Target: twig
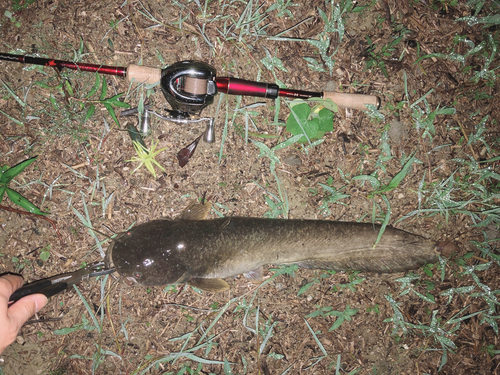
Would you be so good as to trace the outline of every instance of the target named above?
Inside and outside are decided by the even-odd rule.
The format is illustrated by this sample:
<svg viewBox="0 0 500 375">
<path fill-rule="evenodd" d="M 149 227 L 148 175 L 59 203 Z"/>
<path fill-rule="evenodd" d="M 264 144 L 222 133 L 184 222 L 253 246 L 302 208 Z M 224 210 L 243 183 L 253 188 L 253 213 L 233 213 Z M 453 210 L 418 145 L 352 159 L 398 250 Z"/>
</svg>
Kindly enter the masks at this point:
<svg viewBox="0 0 500 375">
<path fill-rule="evenodd" d="M 183 308 L 188 309 L 205 312 L 216 312 L 220 310 L 218 309 L 203 309 L 191 306 L 184 305 L 180 304 L 172 303 L 167 303 L 163 305 L 166 306 L 174 306 Z"/>
<path fill-rule="evenodd" d="M 49 222 L 53 227 L 60 241 L 60 243 L 62 247 L 66 247 L 66 245 L 64 242 L 55 222 L 47 217 L 28 212 L 19 210 L 17 209 L 6 206 L 0 205 L 0 209 L 26 215 L 34 216 L 40 218 L 41 218 Z"/>
<path fill-rule="evenodd" d="M 469 139 L 464 128 L 462 124 L 459 120 L 458 118 L 455 118 L 460 127 L 463 134 L 465 138 L 467 143 L 469 143 Z M 478 159 L 472 146 L 472 144 L 469 144 L 469 147 L 474 158 L 477 162 Z"/>
</svg>

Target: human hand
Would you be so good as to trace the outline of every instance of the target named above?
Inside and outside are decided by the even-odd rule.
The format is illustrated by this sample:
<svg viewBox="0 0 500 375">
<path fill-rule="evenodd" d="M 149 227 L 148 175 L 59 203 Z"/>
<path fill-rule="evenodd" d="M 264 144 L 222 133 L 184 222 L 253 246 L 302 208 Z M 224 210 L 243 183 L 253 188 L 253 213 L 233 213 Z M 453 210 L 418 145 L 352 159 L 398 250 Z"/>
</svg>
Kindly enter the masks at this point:
<svg viewBox="0 0 500 375">
<path fill-rule="evenodd" d="M 12 293 L 23 285 L 23 281 L 22 277 L 10 274 L 0 276 L 0 353 L 15 340 L 20 329 L 25 322 L 33 315 L 46 305 L 48 299 L 42 294 L 35 294 L 24 297 L 10 306 L 8 305 L 10 296 Z"/>
</svg>

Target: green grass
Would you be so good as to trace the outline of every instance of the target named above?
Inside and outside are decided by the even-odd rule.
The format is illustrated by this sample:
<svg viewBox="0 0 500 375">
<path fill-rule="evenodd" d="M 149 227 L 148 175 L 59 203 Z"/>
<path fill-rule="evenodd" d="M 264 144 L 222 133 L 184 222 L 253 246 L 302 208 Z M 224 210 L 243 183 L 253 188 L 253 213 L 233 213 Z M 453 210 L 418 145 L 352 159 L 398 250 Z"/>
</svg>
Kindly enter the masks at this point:
<svg viewBox="0 0 500 375">
<path fill-rule="evenodd" d="M 15 190 L 9 188 L 9 185 L 13 180 L 16 177 L 27 167 L 35 161 L 36 161 L 37 157 L 33 157 L 22 162 L 12 167 L 5 165 L 0 168 L 0 202 L 1 204 L 5 193 L 13 203 L 25 209 L 27 212 L 38 215 L 48 215 L 48 213 L 42 211 L 31 202 Z"/>
</svg>

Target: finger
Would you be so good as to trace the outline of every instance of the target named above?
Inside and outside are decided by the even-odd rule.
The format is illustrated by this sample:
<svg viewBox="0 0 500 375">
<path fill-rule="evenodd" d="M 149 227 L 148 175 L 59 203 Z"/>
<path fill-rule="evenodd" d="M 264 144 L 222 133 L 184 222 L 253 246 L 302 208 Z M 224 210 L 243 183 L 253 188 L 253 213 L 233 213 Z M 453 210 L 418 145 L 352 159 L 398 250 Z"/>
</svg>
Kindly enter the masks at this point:
<svg viewBox="0 0 500 375">
<path fill-rule="evenodd" d="M 16 275 L 8 274 L 0 277 L 0 316 L 4 316 L 7 310 L 8 304 L 9 299 L 12 293 L 23 285 L 23 281 L 22 277 Z"/>
<path fill-rule="evenodd" d="M 0 299 L 8 299 L 12 293 L 23 285 L 23 278 L 20 276 L 11 274 L 7 274 L 0 277 Z"/>
<path fill-rule="evenodd" d="M 47 297 L 42 294 L 34 294 L 25 297 L 16 302 L 8 308 L 7 314 L 8 314 L 10 322 L 19 330 L 24 323 L 33 315 L 46 305 L 48 300 Z"/>
</svg>

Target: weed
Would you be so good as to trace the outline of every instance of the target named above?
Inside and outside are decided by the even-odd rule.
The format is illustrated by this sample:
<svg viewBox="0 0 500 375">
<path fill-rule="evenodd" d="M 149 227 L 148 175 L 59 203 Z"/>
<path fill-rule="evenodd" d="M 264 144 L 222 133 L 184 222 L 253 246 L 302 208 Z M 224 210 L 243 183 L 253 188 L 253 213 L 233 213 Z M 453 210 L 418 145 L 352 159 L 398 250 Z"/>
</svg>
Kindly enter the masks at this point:
<svg viewBox="0 0 500 375">
<path fill-rule="evenodd" d="M 248 142 L 248 136 L 251 136 L 261 138 L 276 138 L 276 135 L 272 135 L 262 134 L 254 132 L 249 132 L 249 125 L 252 124 L 253 128 L 258 132 L 259 131 L 252 117 L 258 116 L 260 114 L 252 109 L 267 105 L 264 103 L 255 103 L 236 109 L 235 111 L 235 115 L 242 115 L 244 119 L 245 125 L 244 131 L 241 126 L 234 123 L 234 118 L 233 121 L 233 126 L 237 133 L 242 136 L 245 140 L 245 146 Z"/>
<path fill-rule="evenodd" d="M 335 61 L 333 58 L 341 45 L 344 34 L 344 21 L 342 16 L 350 11 L 353 7 L 353 3 L 349 0 L 345 0 L 337 4 L 333 1 L 330 2 L 330 17 L 324 11 L 319 8 L 318 9 L 320 16 L 325 24 L 324 30 L 318 35 L 317 39 L 312 39 L 306 40 L 313 46 L 317 47 L 322 60 L 332 76 Z M 328 52 L 330 48 L 331 40 L 331 33 L 338 33 L 338 41 L 337 46 L 334 51 L 330 54 Z M 308 61 L 311 68 L 318 68 L 319 64 L 314 63 L 310 57 Z"/>
<path fill-rule="evenodd" d="M 17 273 L 19 273 L 24 269 L 31 266 L 31 264 L 30 260 L 26 258 L 12 257 L 11 260 L 14 265 L 16 274 Z"/>
<path fill-rule="evenodd" d="M 294 264 L 293 265 L 283 266 L 279 268 L 271 268 L 270 271 L 274 272 L 272 276 L 263 283 L 262 282 L 261 286 L 265 284 L 282 275 L 288 275 L 292 277 L 293 277 L 295 273 L 298 269 L 298 265 Z"/>
<path fill-rule="evenodd" d="M 407 30 L 404 30 L 396 37 L 391 41 L 389 43 L 385 44 L 379 49 L 373 43 L 370 37 L 366 36 L 368 47 L 367 51 L 368 57 L 366 64 L 366 70 L 376 68 L 380 69 L 383 73 L 385 77 L 388 77 L 385 61 L 392 58 L 393 53 L 396 51 L 396 47 L 404 38 L 407 33 L 411 32 Z M 403 55 L 401 55 L 399 59 L 400 60 L 402 59 Z"/>
<path fill-rule="evenodd" d="M 96 329 L 96 325 L 90 324 L 89 320 L 82 313 L 82 321 L 83 322 L 74 324 L 72 327 L 68 327 L 55 330 L 53 333 L 56 335 L 64 335 L 72 333 L 79 330 L 91 331 Z"/>
<path fill-rule="evenodd" d="M 32 203 L 16 191 L 8 187 L 9 183 L 27 167 L 37 159 L 37 157 L 33 157 L 22 162 L 12 167 L 5 165 L 0 169 L 0 203 L 1 203 L 5 192 L 9 198 L 14 204 L 18 205 L 26 210 L 31 213 L 39 215 L 48 215 L 48 213 L 43 212 Z"/>
<path fill-rule="evenodd" d="M 281 202 L 286 202 L 283 206 L 283 212 L 285 217 L 288 216 L 288 200 L 285 189 L 284 190 L 276 173 L 276 164 L 281 162 L 275 152 L 282 149 L 294 144 L 300 139 L 302 135 L 296 135 L 283 142 L 271 148 L 261 142 L 252 140 L 253 144 L 258 147 L 260 151 L 259 157 L 266 157 L 270 159 L 270 170 L 276 181 Z"/>
<path fill-rule="evenodd" d="M 294 41 L 307 42 L 318 49 L 320 60 L 312 57 L 303 57 L 308 62 L 308 66 L 312 71 L 324 72 L 328 71 L 332 75 L 335 62 L 334 57 L 340 47 L 345 31 L 344 21 L 343 17 L 354 8 L 352 0 L 343 0 L 338 4 L 333 1 L 326 1 L 326 6 L 330 5 L 329 14 L 318 7 L 319 14 L 325 25 L 323 31 L 320 32 L 315 39 L 310 38 L 306 39 L 290 38 L 281 36 L 284 32 L 268 38 L 269 40 L 284 41 Z M 336 48 L 330 53 L 330 48 L 332 40 L 332 33 L 338 34 Z"/>
<path fill-rule="evenodd" d="M 331 289 L 336 293 L 339 289 L 343 289 L 347 288 L 351 290 L 352 292 L 356 293 L 357 291 L 358 290 L 354 287 L 364 282 L 367 279 L 356 276 L 361 272 L 357 271 L 348 270 L 349 274 L 349 278 L 350 282 L 345 284 L 339 284 L 337 289 L 337 286 L 335 286 Z"/>
<path fill-rule="evenodd" d="M 401 182 L 406 176 L 408 173 L 408 171 L 415 159 L 415 153 L 410 158 L 404 165 L 401 171 L 396 174 L 387 185 L 378 190 L 374 191 L 368 195 L 368 198 L 372 198 L 377 195 L 385 194 L 392 191 L 398 187 Z"/>
<path fill-rule="evenodd" d="M 314 366 L 322 360 L 328 357 L 328 354 L 325 349 L 321 342 L 314 331 L 310 326 L 306 319 L 304 319 L 304 323 L 305 322 L 315 341 L 318 346 L 323 354 L 323 355 L 317 358 L 314 358 L 317 360 L 312 364 L 307 368 L 310 368 Z"/>
<path fill-rule="evenodd" d="M 299 6 L 298 4 L 294 4 L 290 1 L 292 0 L 287 0 L 285 4 L 285 0 L 276 0 L 276 2 L 266 9 L 266 13 L 270 13 L 271 12 L 276 11 L 276 16 L 279 17 L 288 17 L 292 19 L 294 18 L 292 13 L 289 7 L 295 7 Z"/>
<path fill-rule="evenodd" d="M 90 103 L 85 115 L 83 122 L 85 122 L 93 116 L 97 105 L 101 105 L 105 107 L 114 121 L 119 127 L 119 123 L 113 108 L 114 106 L 124 108 L 130 108 L 130 105 L 119 100 L 124 94 L 118 94 L 110 98 L 106 98 L 107 94 L 107 84 L 105 79 L 103 79 L 101 84 L 101 79 L 99 74 L 95 74 L 96 79 L 93 87 L 85 96 L 81 101 L 84 102 Z M 101 85 L 101 89 L 99 99 L 95 100 L 89 100 L 92 96 L 96 95 L 99 88 Z M 67 88 L 70 89 L 70 93 L 73 94 L 73 90 L 71 89 L 71 85 L 67 84 Z"/>
<path fill-rule="evenodd" d="M 218 161 L 221 162 L 223 156 L 223 152 L 225 141 L 227 137 L 229 125 L 229 107 L 226 105 L 226 109 L 225 120 L 222 134 L 221 139 L 221 143 L 219 152 L 218 157 L 219 155 Z M 221 94 L 219 98 L 219 99 L 216 116 L 218 113 L 219 109 L 224 97 L 225 97 L 227 105 L 227 98 L 228 97 L 223 94 Z M 241 101 L 241 96 L 237 96 L 236 101 L 236 107 L 239 108 L 239 105 Z M 233 113 L 232 120 L 233 126 L 237 114 L 235 109 Z"/>
<path fill-rule="evenodd" d="M 9 96 L 13 96 L 11 97 L 19 104 L 22 109 L 22 120 L 17 119 L 14 117 L 0 110 L 0 114 L 1 113 L 12 121 L 18 125 L 24 125 L 24 120 L 27 116 L 26 109 L 27 111 L 27 97 L 30 90 L 30 89 L 25 90 L 24 95 L 22 99 L 2 80 L 1 81 L 3 86 L 7 92 Z"/>
<path fill-rule="evenodd" d="M 377 314 L 380 314 L 379 305 L 380 304 L 376 304 L 372 307 L 370 307 L 366 308 L 366 312 L 373 312 Z"/>
<path fill-rule="evenodd" d="M 12 12 L 8 10 L 5 10 L 4 14 L 6 18 L 7 18 L 18 28 L 20 28 L 21 27 L 21 23 L 17 20 Z"/>
<path fill-rule="evenodd" d="M 286 215 L 284 208 L 285 203 L 281 201 L 273 194 L 269 194 L 269 195 L 264 195 L 264 200 L 265 198 L 266 203 L 270 209 L 265 213 L 264 213 L 263 217 L 268 218 L 276 218 L 281 216 L 282 215 Z M 274 201 L 270 196 L 274 196 Z M 275 203 L 275 200 L 278 202 L 279 203 Z"/>
<path fill-rule="evenodd" d="M 307 291 L 310 287 L 314 285 L 314 284 L 321 283 L 321 279 L 328 278 L 336 273 L 336 271 L 328 271 L 328 273 L 326 273 L 322 274 L 318 277 L 313 278 L 312 281 L 309 282 L 302 286 L 297 293 L 297 296 L 299 296 Z"/>
<path fill-rule="evenodd" d="M 50 243 L 40 250 L 40 258 L 43 262 L 47 261 L 50 257 L 50 247 L 51 249 Z"/>
<path fill-rule="evenodd" d="M 154 159 L 158 154 L 166 150 L 168 148 L 164 148 L 159 150 L 155 150 L 158 143 L 152 142 L 150 150 L 146 150 L 143 145 L 136 141 L 133 141 L 134 148 L 138 156 L 136 158 L 135 156 L 129 161 L 141 163 L 132 172 L 132 173 L 136 172 L 143 164 L 153 176 L 156 180 L 156 172 L 154 167 L 155 165 L 163 171 L 166 170 Z"/>
<path fill-rule="evenodd" d="M 223 361 L 211 360 L 197 356 L 193 353 L 201 349 L 205 349 L 205 358 L 209 354 L 212 348 L 217 345 L 214 341 L 219 335 L 209 334 L 222 316 L 228 309 L 232 305 L 240 298 L 238 297 L 230 300 L 220 309 L 207 328 L 202 328 L 205 322 L 202 322 L 196 329 L 181 336 L 169 339 L 170 342 L 183 341 L 180 351 L 175 353 L 171 353 L 162 357 L 156 357 L 148 356 L 145 363 L 135 370 L 132 374 L 138 374 L 143 375 L 150 372 L 152 368 L 154 370 L 159 370 L 159 365 L 165 363 L 175 363 L 178 359 L 183 358 L 199 364 L 214 364 L 222 366 L 226 374 L 231 374 L 231 364 L 227 360 Z M 204 332 L 192 347 L 187 347 L 196 332 Z M 184 369 L 181 374 L 185 372 L 190 366 L 189 361 L 183 365 Z"/>
<path fill-rule="evenodd" d="M 278 320 L 271 323 L 272 319 L 272 313 L 269 317 L 264 323 L 263 328 L 259 323 L 260 320 L 259 307 L 258 305 L 256 309 L 251 309 L 256 293 L 245 310 L 245 314 L 243 320 L 243 326 L 255 335 L 257 339 L 257 343 L 259 344 L 259 334 L 263 338 L 261 343 L 260 343 L 257 355 L 260 357 L 263 353 L 267 344 L 268 340 L 272 337 L 274 327 L 278 324 Z M 255 329 L 247 325 L 247 320 L 252 312 L 255 312 Z"/>
<path fill-rule="evenodd" d="M 487 151 L 491 153 L 491 149 L 489 144 L 484 137 L 484 134 L 486 130 L 486 123 L 489 117 L 489 115 L 485 115 L 481 120 L 475 127 L 476 132 L 469 135 L 469 139 L 467 143 L 467 147 L 477 142 L 481 142 L 483 144 Z"/>
<path fill-rule="evenodd" d="M 247 48 L 251 49 L 254 41 L 262 37 L 267 36 L 266 29 L 268 25 L 264 21 L 269 17 L 263 9 L 264 4 L 259 5 L 257 1 L 251 0 L 246 3 L 238 18 L 233 17 L 227 10 L 237 7 L 239 1 L 233 0 L 228 1 L 224 1 L 217 16 L 212 16 L 207 13 L 208 9 L 208 0 L 203 8 L 201 4 L 197 4 L 201 12 L 201 17 L 203 21 L 202 25 L 198 27 L 199 34 L 212 49 L 214 51 L 214 42 L 207 36 L 206 29 L 207 25 L 211 23 L 224 21 L 221 27 L 217 27 L 217 31 L 224 41 L 237 43 Z M 174 4 L 178 5 L 182 10 L 186 6 L 174 0 Z M 183 23 L 179 20 L 179 27 Z"/>
<path fill-rule="evenodd" d="M 347 204 L 339 201 L 350 197 L 350 195 L 342 193 L 342 190 L 347 189 L 347 185 L 339 189 L 334 188 L 331 184 L 331 183 L 327 185 L 320 183 L 317 184 L 324 189 L 324 196 L 322 199 L 322 204 L 320 205 L 319 210 L 324 216 L 330 216 L 331 212 L 329 208 L 329 204 L 336 203 L 347 206 Z"/>
<path fill-rule="evenodd" d="M 433 295 L 428 292 L 424 295 L 415 290 L 412 286 L 413 282 L 420 279 L 420 276 L 411 273 L 404 277 L 395 280 L 402 283 L 401 288 L 401 289 L 405 289 L 400 293 L 400 297 L 407 294 L 411 291 L 417 295 L 418 297 L 427 302 L 431 303 L 435 303 L 435 300 Z"/>
<path fill-rule="evenodd" d="M 457 276 L 465 280 L 469 275 L 475 284 L 454 288 L 450 288 L 440 293 L 441 296 L 448 297 L 448 305 L 456 295 L 466 295 L 470 298 L 482 298 L 490 308 L 482 310 L 466 315 L 462 315 L 469 306 L 467 306 L 443 323 L 444 318 L 438 317 L 438 309 L 432 311 L 431 321 L 429 325 L 417 324 L 406 322 L 403 315 L 399 309 L 399 305 L 390 294 L 385 296 L 394 310 L 394 315 L 390 318 L 386 319 L 385 322 L 392 322 L 394 326 L 393 334 L 400 329 L 406 335 L 410 330 L 420 330 L 426 337 L 433 337 L 436 343 L 440 345 L 443 351 L 439 370 L 446 364 L 448 357 L 448 352 L 452 353 L 456 346 L 451 338 L 460 328 L 460 323 L 477 315 L 481 316 L 479 324 L 488 323 L 497 334 L 498 328 L 497 321 L 499 317 L 495 315 L 498 302 L 496 295 L 500 294 L 500 290 L 493 291 L 481 282 L 477 273 L 488 270 L 492 262 L 477 265 L 469 266 L 462 261 L 461 264 L 464 270 Z M 402 283 L 401 287 L 402 291 L 400 295 L 404 295 L 410 292 L 414 293 L 426 303 L 435 304 L 435 297 L 427 291 L 424 295 L 415 289 L 414 283 L 422 279 L 420 276 L 411 273 L 406 276 L 395 280 Z M 441 281 L 443 281 L 445 276 L 444 260 L 441 259 L 439 265 L 438 269 L 441 269 Z M 427 283 L 427 289 L 433 288 L 433 283 Z M 425 272 L 429 276 L 433 275 L 429 269 Z M 481 246 L 489 246 L 484 243 L 480 243 Z M 480 292 L 475 292 L 478 288 Z"/>
<path fill-rule="evenodd" d="M 332 306 L 320 307 L 322 306 L 316 305 L 317 310 L 307 315 L 306 318 L 310 318 L 318 316 L 324 317 L 331 316 L 335 316 L 336 319 L 333 325 L 329 328 L 329 332 L 338 328 L 339 328 L 341 324 L 345 321 L 350 321 L 355 314 L 360 310 L 358 309 L 351 309 L 348 304 L 344 311 L 340 311 L 334 310 Z"/>
<path fill-rule="evenodd" d="M 372 212 L 372 222 L 382 221 L 381 229 L 380 230 L 374 246 L 379 242 L 390 220 L 391 212 L 391 206 L 386 194 L 387 193 L 392 191 L 398 187 L 401 182 L 406 176 L 410 167 L 415 159 L 415 153 L 404 165 L 401 171 L 396 174 L 387 185 L 381 188 L 381 183 L 378 178 L 372 175 L 361 175 L 353 177 L 352 180 L 359 180 L 363 182 L 369 181 L 374 189 L 376 190 L 368 194 L 368 199 L 373 199 L 376 195 L 380 195 L 388 210 L 384 213 L 381 208 L 382 216 L 381 218 L 377 218 L 377 207 L 381 207 L 373 201 Z"/>
<path fill-rule="evenodd" d="M 54 334 L 59 335 L 66 335 L 79 330 L 92 331 L 96 330 L 100 337 L 103 333 L 103 323 L 105 314 L 100 314 L 100 320 L 96 315 L 96 314 L 84 297 L 77 286 L 73 285 L 75 290 L 85 307 L 90 318 L 90 322 L 82 313 L 82 323 L 78 323 L 70 327 L 59 329 L 54 331 Z M 99 366 L 104 363 L 106 356 L 113 356 L 121 359 L 121 356 L 109 350 L 104 349 L 101 344 L 101 339 L 99 343 L 95 343 L 96 350 L 92 355 L 92 357 L 87 357 L 77 354 L 69 356 L 69 358 L 77 358 L 81 359 L 92 360 L 92 365 L 91 369 L 93 375 L 96 373 Z M 105 286 L 108 279 L 108 275 L 101 278 L 101 306 L 104 302 L 105 290 Z"/>
<path fill-rule="evenodd" d="M 274 56 L 272 56 L 268 49 L 265 49 L 266 55 L 266 57 L 262 58 L 261 61 L 265 67 L 269 70 L 273 72 L 275 68 L 276 68 L 284 72 L 288 72 L 288 71 L 284 66 L 282 61 L 277 57 L 276 56 L 276 50 Z"/>
<path fill-rule="evenodd" d="M 484 35 L 485 40 L 481 41 L 477 46 L 468 36 L 458 35 L 454 38 L 454 43 L 452 47 L 461 43 L 470 48 L 466 53 L 462 55 L 456 52 L 444 53 L 432 53 L 421 56 L 415 63 L 418 63 L 424 59 L 440 57 L 441 58 L 459 62 L 462 66 L 465 73 L 472 70 L 472 66 L 466 64 L 472 57 L 476 56 L 484 59 L 484 65 L 475 72 L 469 79 L 475 84 L 482 80 L 487 82 L 487 84 L 492 85 L 496 78 L 495 72 L 498 68 L 489 69 L 492 63 L 497 54 L 498 46 L 498 40 L 495 40 L 491 34 L 488 33 Z M 485 17 L 483 20 L 495 23 L 500 24 L 500 15 L 496 15 L 492 17 Z M 477 20 L 476 16 L 460 18 L 456 21 L 468 21 Z"/>
<path fill-rule="evenodd" d="M 85 215 L 85 218 L 75 207 L 71 206 L 71 207 L 76 216 L 78 217 L 81 222 L 87 229 L 92 238 L 96 241 L 96 245 L 99 250 L 101 257 L 104 258 L 105 254 L 104 250 L 101 245 L 108 240 L 100 241 L 97 236 L 93 229 L 94 229 L 90 219 L 89 213 L 86 202 L 84 193 L 81 192 L 82 197 L 82 201 Z"/>
<path fill-rule="evenodd" d="M 432 89 L 422 97 L 412 104 L 410 107 L 412 111 L 412 117 L 415 123 L 416 127 L 418 131 L 422 131 L 422 138 L 430 137 L 429 138 L 432 143 L 435 133 L 435 129 L 434 122 L 437 116 L 442 115 L 452 115 L 456 113 L 456 110 L 453 108 L 445 108 L 447 107 L 439 108 L 439 107 L 434 110 L 432 110 L 426 98 L 429 95 L 435 90 Z M 424 109 L 417 105 L 417 104 L 421 102 L 424 104 Z"/>
<path fill-rule="evenodd" d="M 474 226 L 482 227 L 491 223 L 500 224 L 500 211 L 495 202 L 499 195 L 497 187 L 500 175 L 495 172 L 488 167 L 481 169 L 481 164 L 472 159 L 468 161 L 461 159 L 454 159 L 460 165 L 449 177 L 440 181 L 428 185 L 422 182 L 419 189 L 419 194 L 421 203 L 418 209 L 410 212 L 397 221 L 403 220 L 415 215 L 423 215 L 433 216 L 437 214 L 444 215 L 447 223 L 450 216 L 459 213 L 469 216 Z M 461 179 L 459 176 L 465 176 Z"/>
<path fill-rule="evenodd" d="M 286 127 L 287 131 L 294 135 L 302 135 L 298 142 L 304 143 L 308 142 L 309 144 L 323 137 L 326 132 L 333 131 L 333 112 L 320 104 L 316 105 L 311 111 L 310 105 L 302 101 L 298 102 L 293 101 L 288 103 L 290 108 L 291 112 L 287 120 Z"/>
<path fill-rule="evenodd" d="M 487 345 L 481 350 L 485 351 L 489 352 L 487 353 L 492 357 L 494 357 L 498 354 L 500 354 L 500 350 L 495 350 L 495 345 L 491 344 L 493 345 Z"/>
</svg>

